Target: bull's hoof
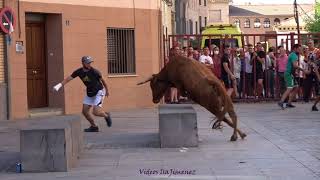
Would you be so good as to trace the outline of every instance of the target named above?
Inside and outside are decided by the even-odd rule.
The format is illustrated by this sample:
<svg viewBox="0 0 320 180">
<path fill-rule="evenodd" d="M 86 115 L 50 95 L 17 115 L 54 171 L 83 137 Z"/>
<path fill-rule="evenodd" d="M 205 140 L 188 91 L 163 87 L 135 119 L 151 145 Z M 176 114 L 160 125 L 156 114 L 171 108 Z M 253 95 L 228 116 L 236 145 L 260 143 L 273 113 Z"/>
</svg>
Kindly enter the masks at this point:
<svg viewBox="0 0 320 180">
<path fill-rule="evenodd" d="M 237 141 L 238 138 L 237 135 L 232 135 L 230 141 Z"/>
<path fill-rule="evenodd" d="M 240 135 L 241 139 L 245 139 L 246 136 L 248 136 L 244 133 L 243 133 L 241 134 Z"/>
<path fill-rule="evenodd" d="M 221 123 L 222 122 L 218 120 L 213 124 L 212 129 L 222 129 L 223 127 Z"/>
</svg>

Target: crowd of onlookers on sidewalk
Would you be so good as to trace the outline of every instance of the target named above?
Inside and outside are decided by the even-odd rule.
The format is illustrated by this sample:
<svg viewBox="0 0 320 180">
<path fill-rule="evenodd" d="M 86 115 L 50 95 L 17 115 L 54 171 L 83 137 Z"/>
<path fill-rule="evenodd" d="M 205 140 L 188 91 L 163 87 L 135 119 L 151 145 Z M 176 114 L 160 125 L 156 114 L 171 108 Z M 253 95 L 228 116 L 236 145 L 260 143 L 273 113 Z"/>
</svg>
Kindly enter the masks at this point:
<svg viewBox="0 0 320 180">
<path fill-rule="evenodd" d="M 214 45 L 201 49 L 193 48 L 192 46 L 180 48 L 178 45 L 170 49 L 170 54 L 178 54 L 200 62 L 204 64 L 211 69 L 215 76 L 220 79 L 226 88 L 228 95 L 233 97 L 242 98 L 257 99 L 274 98 L 283 96 L 289 86 L 293 86 L 295 90 L 290 93 L 293 101 L 300 99 L 308 103 L 311 98 L 315 98 L 320 95 L 318 73 L 318 68 L 320 64 L 320 50 L 316 48 L 313 40 L 309 40 L 307 44 L 302 46 L 295 44 L 290 53 L 282 46 L 265 48 L 261 43 L 254 44 L 248 44 L 242 48 L 232 48 L 228 45 L 224 45 L 223 49 Z M 178 89 L 172 88 L 170 94 L 170 103 L 179 103 L 180 98 L 185 99 L 185 97 L 178 97 Z M 290 101 L 287 107 L 294 107 Z M 297 67 L 291 64 L 296 61 Z M 317 110 L 316 106 L 313 106 L 313 110 Z M 290 76 L 285 74 L 290 71 Z M 166 57 L 166 62 L 170 59 Z M 291 74 L 293 82 L 291 84 Z"/>
</svg>

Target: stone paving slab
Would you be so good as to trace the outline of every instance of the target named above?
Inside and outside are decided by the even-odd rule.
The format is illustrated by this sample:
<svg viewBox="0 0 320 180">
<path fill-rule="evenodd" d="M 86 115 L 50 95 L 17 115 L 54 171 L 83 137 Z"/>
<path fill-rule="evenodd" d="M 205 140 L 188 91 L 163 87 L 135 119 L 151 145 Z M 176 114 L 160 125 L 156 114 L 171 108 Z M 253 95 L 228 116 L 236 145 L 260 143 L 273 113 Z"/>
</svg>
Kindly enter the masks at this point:
<svg viewBox="0 0 320 180">
<path fill-rule="evenodd" d="M 297 104 L 297 108 L 293 109 L 279 110 L 276 104 L 236 104 L 236 109 L 238 113 L 241 129 L 249 135 L 246 139 L 235 142 L 229 141 L 233 129 L 226 126 L 221 130 L 212 131 L 209 126 L 213 116 L 204 109 L 198 106 L 194 106 L 197 112 L 200 144 L 198 148 L 183 149 L 179 148 L 159 148 L 154 145 L 158 143 L 157 139 L 158 125 L 156 109 L 142 109 L 120 112 L 112 112 L 114 124 L 112 128 L 107 128 L 103 119 L 97 119 L 101 133 L 85 133 L 86 149 L 77 167 L 66 173 L 24 173 L 20 174 L 12 173 L 0 173 L 0 179 L 11 180 L 21 179 L 26 180 L 54 179 L 87 180 L 128 180 L 136 179 L 140 180 L 149 179 L 188 179 L 239 180 L 243 179 L 248 180 L 313 180 L 320 179 L 320 113 L 310 111 L 311 104 Z M 22 126 L 25 122 L 20 125 L 10 123 L 5 125 L 0 122 L 0 162 L 4 157 L 1 153 L 15 152 L 17 148 L 15 144 L 16 126 Z M 170 173 L 171 169 L 178 171 L 192 171 L 189 175 L 181 174 L 177 175 L 160 174 L 161 171 Z M 89 126 L 84 120 L 83 127 Z M 156 173 L 150 176 L 150 171 Z"/>
</svg>

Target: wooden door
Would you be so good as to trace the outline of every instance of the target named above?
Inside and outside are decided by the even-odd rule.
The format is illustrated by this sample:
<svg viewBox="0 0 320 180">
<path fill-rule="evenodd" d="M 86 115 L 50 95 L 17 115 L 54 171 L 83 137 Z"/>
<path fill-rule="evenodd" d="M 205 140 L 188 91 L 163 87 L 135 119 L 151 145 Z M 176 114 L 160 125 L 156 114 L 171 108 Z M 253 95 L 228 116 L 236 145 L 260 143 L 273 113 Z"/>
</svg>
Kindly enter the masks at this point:
<svg viewBox="0 0 320 180">
<path fill-rule="evenodd" d="M 28 104 L 29 108 L 39 108 L 48 106 L 47 83 L 46 61 L 45 54 L 45 28 L 44 23 L 26 23 L 26 41 L 27 75 L 27 82 Z"/>
</svg>

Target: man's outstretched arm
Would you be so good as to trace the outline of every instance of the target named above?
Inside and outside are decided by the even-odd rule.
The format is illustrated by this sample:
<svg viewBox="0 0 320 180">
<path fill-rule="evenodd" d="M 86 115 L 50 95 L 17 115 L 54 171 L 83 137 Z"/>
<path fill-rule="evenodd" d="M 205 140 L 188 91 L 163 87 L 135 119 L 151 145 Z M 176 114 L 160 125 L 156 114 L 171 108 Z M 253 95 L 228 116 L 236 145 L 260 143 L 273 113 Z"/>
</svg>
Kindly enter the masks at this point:
<svg viewBox="0 0 320 180">
<path fill-rule="evenodd" d="M 61 83 L 59 83 L 55 86 L 53 87 L 55 91 L 59 91 L 60 88 L 65 85 L 72 80 L 73 80 L 73 77 L 69 76 L 68 77 L 64 79 Z"/>
</svg>

